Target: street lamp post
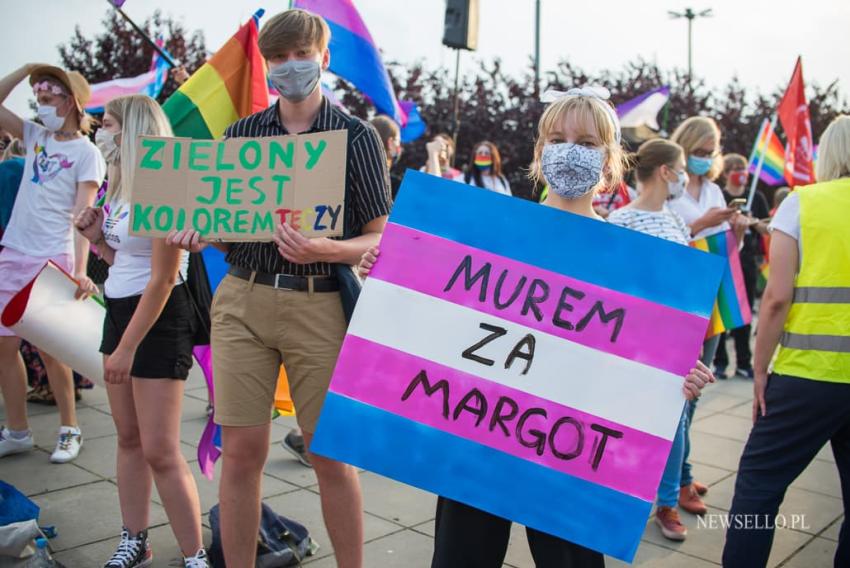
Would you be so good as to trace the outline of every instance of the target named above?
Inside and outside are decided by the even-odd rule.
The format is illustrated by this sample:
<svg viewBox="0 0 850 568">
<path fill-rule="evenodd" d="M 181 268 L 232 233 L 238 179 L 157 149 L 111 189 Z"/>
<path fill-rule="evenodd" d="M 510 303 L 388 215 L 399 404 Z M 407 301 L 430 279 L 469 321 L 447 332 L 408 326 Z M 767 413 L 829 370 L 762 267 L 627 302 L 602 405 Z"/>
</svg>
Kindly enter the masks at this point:
<svg viewBox="0 0 850 568">
<path fill-rule="evenodd" d="M 692 27 L 694 19 L 701 17 L 709 17 L 713 16 L 712 9 L 707 9 L 700 12 L 695 12 L 690 8 L 686 8 L 684 12 L 668 11 L 668 15 L 673 19 L 687 18 L 688 24 L 688 83 L 690 84 L 693 76 L 692 59 Z"/>
</svg>

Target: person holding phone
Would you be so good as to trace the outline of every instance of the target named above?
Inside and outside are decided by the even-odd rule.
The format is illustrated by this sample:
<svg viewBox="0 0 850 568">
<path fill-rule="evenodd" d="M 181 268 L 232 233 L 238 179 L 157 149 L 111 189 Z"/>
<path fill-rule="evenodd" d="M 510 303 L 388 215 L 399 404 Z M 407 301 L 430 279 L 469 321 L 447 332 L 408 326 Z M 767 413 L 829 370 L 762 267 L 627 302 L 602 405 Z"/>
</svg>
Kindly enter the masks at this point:
<svg viewBox="0 0 850 568">
<path fill-rule="evenodd" d="M 751 307 L 754 303 L 758 272 L 758 268 L 762 255 L 760 235 L 767 234 L 767 224 L 764 220 L 769 218 L 770 214 L 766 198 L 758 189 L 754 192 L 751 206 L 747 210 L 748 194 L 748 161 L 743 155 L 731 153 L 723 157 L 723 176 L 724 182 L 723 195 L 729 206 L 741 212 L 740 221 L 742 244 L 740 251 L 740 258 L 747 298 Z M 750 343 L 752 328 L 749 324 L 724 334 L 721 338 L 714 361 L 718 378 L 726 378 L 726 373 L 729 363 L 725 340 L 728 334 L 734 338 L 736 354 L 736 376 L 750 379 L 754 376 Z"/>
</svg>

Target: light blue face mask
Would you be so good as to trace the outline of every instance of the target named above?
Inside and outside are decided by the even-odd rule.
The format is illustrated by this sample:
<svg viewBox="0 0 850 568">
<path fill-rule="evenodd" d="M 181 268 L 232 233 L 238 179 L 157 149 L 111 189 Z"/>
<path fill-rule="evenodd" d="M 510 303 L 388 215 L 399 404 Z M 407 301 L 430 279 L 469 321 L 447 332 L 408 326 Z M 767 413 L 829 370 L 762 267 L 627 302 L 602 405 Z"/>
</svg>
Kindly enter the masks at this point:
<svg viewBox="0 0 850 568">
<path fill-rule="evenodd" d="M 695 175 L 700 176 L 706 175 L 710 170 L 714 160 L 713 158 L 704 158 L 691 155 L 688 157 L 687 164 L 687 168 L 689 172 Z"/>
</svg>

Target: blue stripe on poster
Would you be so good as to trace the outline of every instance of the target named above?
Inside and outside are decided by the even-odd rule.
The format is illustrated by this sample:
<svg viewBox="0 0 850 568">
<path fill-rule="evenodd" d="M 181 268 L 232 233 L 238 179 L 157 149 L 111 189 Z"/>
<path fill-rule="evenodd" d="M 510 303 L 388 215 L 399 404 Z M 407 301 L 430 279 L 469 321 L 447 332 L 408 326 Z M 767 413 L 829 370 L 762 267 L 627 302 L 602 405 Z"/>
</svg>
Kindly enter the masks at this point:
<svg viewBox="0 0 850 568">
<path fill-rule="evenodd" d="M 541 466 L 412 421 L 329 391 L 326 397 L 321 418 L 311 448 L 313 452 L 366 469 L 411 485 L 473 506 L 566 539 L 628 562 L 634 557 L 651 509 L 652 503 Z"/>
</svg>

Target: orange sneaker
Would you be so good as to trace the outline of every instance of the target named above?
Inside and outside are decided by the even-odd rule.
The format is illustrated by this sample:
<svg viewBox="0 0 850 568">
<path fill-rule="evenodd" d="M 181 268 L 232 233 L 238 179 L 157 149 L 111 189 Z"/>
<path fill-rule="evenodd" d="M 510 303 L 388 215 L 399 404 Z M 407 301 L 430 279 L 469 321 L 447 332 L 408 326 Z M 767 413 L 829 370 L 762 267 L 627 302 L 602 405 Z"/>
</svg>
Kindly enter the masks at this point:
<svg viewBox="0 0 850 568">
<path fill-rule="evenodd" d="M 664 537 L 670 540 L 677 541 L 684 541 L 687 536 L 687 528 L 681 522 L 677 508 L 661 506 L 656 509 L 655 522 L 660 529 Z"/>
<path fill-rule="evenodd" d="M 679 506 L 684 510 L 690 513 L 698 515 L 704 515 L 707 511 L 707 507 L 698 494 L 693 484 L 680 488 L 679 501 Z"/>
<path fill-rule="evenodd" d="M 708 493 L 709 487 L 697 481 L 693 481 L 692 484 L 694 488 L 698 495 L 703 496 Z"/>
</svg>

